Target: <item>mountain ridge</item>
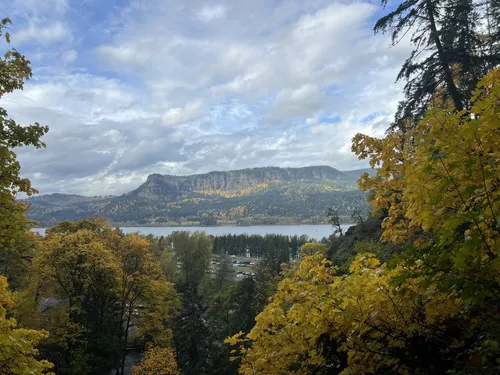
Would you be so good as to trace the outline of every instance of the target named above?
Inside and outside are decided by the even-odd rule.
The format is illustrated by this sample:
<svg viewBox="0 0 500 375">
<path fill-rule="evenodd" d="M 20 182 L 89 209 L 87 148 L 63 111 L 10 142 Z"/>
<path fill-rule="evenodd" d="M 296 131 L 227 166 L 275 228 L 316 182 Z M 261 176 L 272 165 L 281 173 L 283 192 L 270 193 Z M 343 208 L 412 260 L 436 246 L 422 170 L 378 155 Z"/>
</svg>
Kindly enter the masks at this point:
<svg viewBox="0 0 500 375">
<path fill-rule="evenodd" d="M 234 190 L 247 189 L 259 184 L 264 184 L 274 182 L 309 181 L 330 180 L 338 180 L 343 177 L 342 172 L 332 167 L 326 166 L 312 166 L 310 167 L 289 168 L 271 167 L 263 167 L 224 171 L 213 171 L 206 173 L 183 176 L 154 174 L 149 175 L 145 183 L 127 194 L 143 198 L 159 198 L 167 196 L 170 198 L 177 197 L 181 193 L 187 191 Z M 344 180 L 350 180 L 346 176 Z"/>
<path fill-rule="evenodd" d="M 94 197 L 58 193 L 32 197 L 26 200 L 32 208 L 27 215 L 44 226 L 49 226 L 65 220 L 73 221 L 91 216 L 103 216 L 115 225 L 150 225 L 154 226 L 173 225 L 203 225 L 226 224 L 242 225 L 261 224 L 305 224 L 326 222 L 326 208 L 330 206 L 338 207 L 340 215 L 347 218 L 352 210 L 367 211 L 365 194 L 357 190 L 355 182 L 360 174 L 355 171 L 342 172 L 330 166 L 312 166 L 296 168 L 263 167 L 224 171 L 212 171 L 207 173 L 184 176 L 153 174 L 149 175 L 144 183 L 129 192 L 118 196 Z"/>
</svg>

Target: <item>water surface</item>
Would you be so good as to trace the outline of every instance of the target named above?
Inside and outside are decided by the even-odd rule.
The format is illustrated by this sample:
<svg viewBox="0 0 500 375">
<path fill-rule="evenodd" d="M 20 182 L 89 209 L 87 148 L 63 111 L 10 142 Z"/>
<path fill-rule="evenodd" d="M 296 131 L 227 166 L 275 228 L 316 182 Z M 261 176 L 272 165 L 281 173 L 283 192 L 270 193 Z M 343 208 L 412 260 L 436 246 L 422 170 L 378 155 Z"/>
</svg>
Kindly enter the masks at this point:
<svg viewBox="0 0 500 375">
<path fill-rule="evenodd" d="M 261 225 L 257 226 L 231 226 L 191 227 L 121 227 L 124 233 L 133 233 L 138 232 L 145 235 L 150 234 L 157 236 L 167 236 L 176 231 L 189 231 L 187 232 L 203 231 L 214 236 L 218 236 L 228 234 L 232 234 L 236 235 L 241 234 L 256 235 L 277 234 L 291 236 L 298 235 L 296 236 L 306 235 L 311 239 L 315 239 L 319 240 L 325 237 L 329 237 L 333 232 L 332 225 Z M 33 231 L 44 234 L 46 228 L 35 228 Z M 344 231 L 350 228 L 351 224 L 341 225 Z"/>
</svg>

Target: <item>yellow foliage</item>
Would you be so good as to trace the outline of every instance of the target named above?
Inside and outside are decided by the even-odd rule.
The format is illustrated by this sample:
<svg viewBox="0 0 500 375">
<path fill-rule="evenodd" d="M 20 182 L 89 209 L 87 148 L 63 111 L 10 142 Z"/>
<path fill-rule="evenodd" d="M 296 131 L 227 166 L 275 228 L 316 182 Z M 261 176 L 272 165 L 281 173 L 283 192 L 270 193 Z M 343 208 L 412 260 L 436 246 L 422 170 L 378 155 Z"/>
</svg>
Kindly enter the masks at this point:
<svg viewBox="0 0 500 375">
<path fill-rule="evenodd" d="M 154 347 L 147 350 L 141 362 L 141 364 L 132 368 L 132 375 L 175 375 L 179 374 L 174 352 L 171 348 L 166 348 Z"/>
<path fill-rule="evenodd" d="M 232 198 L 244 196 L 251 194 L 258 191 L 265 190 L 269 188 L 270 183 L 261 183 L 262 184 L 256 184 L 247 188 L 243 189 L 233 190 L 225 190 L 221 189 L 215 190 L 194 190 L 195 193 L 201 194 L 209 196 L 218 196 L 228 198 Z M 271 183 L 276 183 L 276 181 L 272 181 Z"/>
<path fill-rule="evenodd" d="M 407 279 L 398 289 L 392 286 L 404 270 L 401 266 L 390 271 L 371 254 L 359 254 L 351 265 L 349 275 L 338 276 L 332 264 L 317 255 L 304 258 L 293 277 L 282 280 L 270 303 L 256 319 L 256 325 L 246 337 L 240 333 L 225 341 L 230 344 L 240 346 L 239 356 L 242 360 L 240 374 L 283 374 L 287 373 L 304 374 L 314 373 L 329 365 L 340 367 L 342 375 L 367 374 L 390 368 L 394 373 L 407 374 L 407 369 L 401 357 L 408 340 L 418 336 L 426 340 L 438 338 L 447 320 L 461 314 L 462 305 L 459 299 L 440 293 L 435 283 L 425 284 L 418 278 Z M 324 337 L 335 344 L 336 350 L 328 360 L 332 362 L 327 364 L 319 343 Z M 456 344 L 450 343 L 450 349 Z"/>
<path fill-rule="evenodd" d="M 460 241 L 471 243 L 471 247 L 481 250 L 479 256 L 495 257 L 500 248 L 500 120 L 497 112 L 500 107 L 500 69 L 496 69 L 481 81 L 473 96 L 471 111 L 456 113 L 445 103 L 430 110 L 416 129 L 405 131 L 400 130 L 392 132 L 385 139 L 377 139 L 359 134 L 354 137 L 352 149 L 361 159 L 369 158 L 371 166 L 379 168 L 375 177 L 364 175 L 359 182 L 360 189 L 374 191 L 373 207 L 382 210 L 385 216 L 383 240 L 402 243 L 419 231 L 439 232 L 443 241 L 456 241 L 455 234 L 457 227 L 466 235 Z"/>
<path fill-rule="evenodd" d="M 5 277 L 0 276 L 0 367 L 2 375 L 27 374 L 39 375 L 44 374 L 53 374 L 46 371 L 54 366 L 49 362 L 45 360 L 38 361 L 34 358 L 38 355 L 38 351 L 35 347 L 40 341 L 48 336 L 48 332 L 41 330 L 42 331 L 16 328 L 16 320 L 12 318 L 8 319 L 6 308 L 13 306 L 13 300 L 7 288 L 7 281 Z"/>
<path fill-rule="evenodd" d="M 326 245 L 320 243 L 314 242 L 316 243 L 306 243 L 301 246 L 299 250 L 300 256 L 303 257 L 309 256 L 317 254 L 324 255 L 325 254 L 327 249 Z"/>
</svg>

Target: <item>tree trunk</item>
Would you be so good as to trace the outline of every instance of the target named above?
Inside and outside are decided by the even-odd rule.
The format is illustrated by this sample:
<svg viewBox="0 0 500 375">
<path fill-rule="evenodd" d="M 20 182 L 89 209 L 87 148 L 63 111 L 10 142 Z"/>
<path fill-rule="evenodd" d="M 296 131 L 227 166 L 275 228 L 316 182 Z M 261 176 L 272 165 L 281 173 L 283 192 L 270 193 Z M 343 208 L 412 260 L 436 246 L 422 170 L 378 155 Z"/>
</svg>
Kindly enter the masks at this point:
<svg viewBox="0 0 500 375">
<path fill-rule="evenodd" d="M 433 12 L 433 7 L 432 0 L 426 0 L 426 8 L 430 24 L 431 32 L 431 38 L 434 42 L 436 46 L 442 70 L 443 70 L 445 80 L 448 92 L 450 95 L 454 103 L 454 105 L 457 111 L 461 111 L 464 109 L 461 97 L 455 84 L 453 78 L 452 74 L 445 55 L 441 41 L 439 37 Z"/>
<path fill-rule="evenodd" d="M 124 370 L 126 355 L 127 344 L 128 336 L 128 331 L 130 327 L 130 323 L 132 310 L 132 303 L 130 303 L 127 315 L 127 319 L 125 327 L 124 342 L 123 348 L 122 359 L 120 375 L 124 375 Z"/>
</svg>

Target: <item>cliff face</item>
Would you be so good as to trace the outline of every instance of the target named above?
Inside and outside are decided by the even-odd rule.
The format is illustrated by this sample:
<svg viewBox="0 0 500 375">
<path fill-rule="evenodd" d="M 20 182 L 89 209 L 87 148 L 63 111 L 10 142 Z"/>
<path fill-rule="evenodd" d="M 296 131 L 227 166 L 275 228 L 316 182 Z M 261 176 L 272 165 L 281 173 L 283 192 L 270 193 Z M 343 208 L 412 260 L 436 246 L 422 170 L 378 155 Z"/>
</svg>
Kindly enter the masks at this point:
<svg viewBox="0 0 500 375">
<path fill-rule="evenodd" d="M 282 168 L 274 167 L 246 169 L 223 172 L 218 171 L 209 173 L 189 176 L 177 176 L 153 174 L 148 177 L 147 181 L 138 188 L 129 194 L 132 196 L 149 199 L 175 199 L 184 193 L 196 191 L 214 191 L 218 190 L 233 191 L 247 189 L 257 185 L 275 182 L 293 183 L 304 182 L 320 182 L 339 180 L 351 180 L 350 176 L 345 175 L 341 172 L 331 167 L 325 166 L 313 166 L 315 167 L 293 168 Z"/>
<path fill-rule="evenodd" d="M 342 172 L 328 166 L 316 166 L 303 168 L 282 168 L 272 167 L 227 171 L 188 176 L 165 176 L 157 174 L 150 175 L 144 183 L 132 192 L 120 196 L 108 197 L 86 197 L 60 194 L 32 197 L 27 200 L 32 209 L 28 212 L 30 218 L 39 222 L 44 226 L 50 226 L 65 220 L 76 220 L 93 216 L 102 216 L 114 223 L 126 226 L 141 225 L 212 225 L 216 223 L 232 225 L 277 224 L 305 224 L 326 222 L 326 209 L 332 206 L 337 208 L 340 215 L 347 219 L 354 209 L 366 213 L 367 205 L 364 193 L 358 190 L 354 181 L 359 177 L 360 171 Z"/>
</svg>

